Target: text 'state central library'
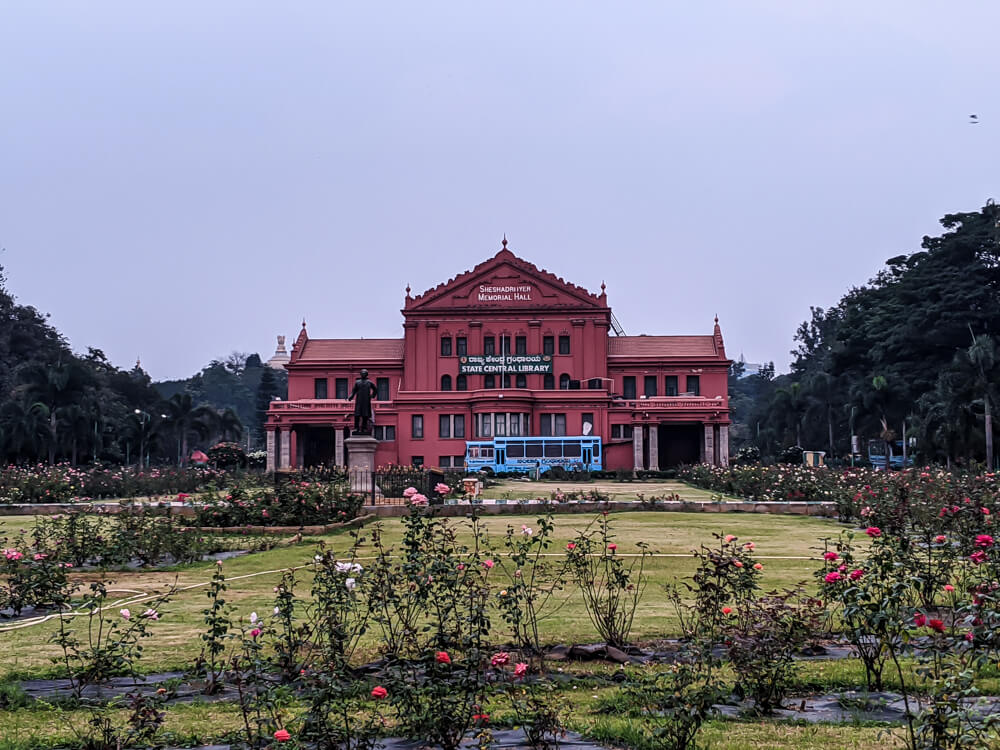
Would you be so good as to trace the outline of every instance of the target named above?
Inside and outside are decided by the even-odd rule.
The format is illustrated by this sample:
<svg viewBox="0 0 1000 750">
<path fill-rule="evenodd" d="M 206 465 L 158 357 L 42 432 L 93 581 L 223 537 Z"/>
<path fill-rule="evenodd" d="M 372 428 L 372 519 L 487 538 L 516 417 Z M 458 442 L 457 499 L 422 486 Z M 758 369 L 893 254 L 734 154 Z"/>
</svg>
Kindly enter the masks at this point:
<svg viewBox="0 0 1000 750">
<path fill-rule="evenodd" d="M 514 436 L 554 437 L 592 435 L 601 439 L 604 469 L 659 469 L 695 461 L 728 464 L 728 361 L 717 318 L 712 335 L 620 335 L 603 286 L 595 295 L 521 259 L 506 248 L 492 258 L 417 297 L 405 294 L 401 339 L 310 339 L 304 322 L 288 361 L 288 399 L 271 403 L 266 424 L 269 468 L 277 469 L 329 464 L 346 465 L 345 441 L 353 424 L 353 405 L 347 398 L 362 367 L 377 387 L 373 411 L 376 465 L 407 464 L 454 468 L 464 466 L 467 442 Z"/>
</svg>

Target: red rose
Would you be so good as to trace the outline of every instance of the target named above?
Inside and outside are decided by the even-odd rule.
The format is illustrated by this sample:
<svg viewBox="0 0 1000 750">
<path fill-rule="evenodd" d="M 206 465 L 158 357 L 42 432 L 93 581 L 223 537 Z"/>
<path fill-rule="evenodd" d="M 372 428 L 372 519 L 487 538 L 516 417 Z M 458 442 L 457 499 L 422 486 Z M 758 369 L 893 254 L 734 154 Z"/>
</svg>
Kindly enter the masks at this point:
<svg viewBox="0 0 1000 750">
<path fill-rule="evenodd" d="M 942 620 L 935 619 L 930 619 L 927 624 L 929 628 L 938 632 L 942 634 L 945 630 L 945 626 Z"/>
<path fill-rule="evenodd" d="M 438 651 L 435 656 L 437 662 L 443 664 L 451 664 L 451 660 L 449 654 L 443 651 Z"/>
<path fill-rule="evenodd" d="M 926 616 L 920 613 L 919 613 L 914 616 L 914 624 L 918 627 L 922 627 L 926 624 L 927 620 Z"/>
<path fill-rule="evenodd" d="M 382 686 L 376 686 L 371 692 L 371 696 L 376 699 L 380 700 L 386 698 L 388 694 L 387 690 Z"/>
<path fill-rule="evenodd" d="M 274 733 L 273 738 L 279 742 L 285 742 L 291 740 L 291 735 L 287 730 L 283 729 L 279 729 Z"/>
<path fill-rule="evenodd" d="M 878 527 L 873 526 L 866 528 L 865 533 L 870 537 L 875 538 L 880 536 L 882 532 Z"/>
</svg>

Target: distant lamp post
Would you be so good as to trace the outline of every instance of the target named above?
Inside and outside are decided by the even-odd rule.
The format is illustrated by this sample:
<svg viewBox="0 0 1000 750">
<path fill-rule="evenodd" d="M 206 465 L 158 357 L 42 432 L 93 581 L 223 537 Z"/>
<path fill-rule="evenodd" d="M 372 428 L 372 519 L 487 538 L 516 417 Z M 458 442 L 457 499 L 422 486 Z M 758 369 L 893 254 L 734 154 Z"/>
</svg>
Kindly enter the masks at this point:
<svg viewBox="0 0 1000 750">
<path fill-rule="evenodd" d="M 145 464 L 148 469 L 149 459 L 147 451 L 145 430 L 146 432 L 146 425 L 150 420 L 150 415 L 146 412 L 137 408 L 133 412 L 140 418 L 141 430 L 139 461 L 139 467 L 143 465 L 145 455 Z"/>
</svg>

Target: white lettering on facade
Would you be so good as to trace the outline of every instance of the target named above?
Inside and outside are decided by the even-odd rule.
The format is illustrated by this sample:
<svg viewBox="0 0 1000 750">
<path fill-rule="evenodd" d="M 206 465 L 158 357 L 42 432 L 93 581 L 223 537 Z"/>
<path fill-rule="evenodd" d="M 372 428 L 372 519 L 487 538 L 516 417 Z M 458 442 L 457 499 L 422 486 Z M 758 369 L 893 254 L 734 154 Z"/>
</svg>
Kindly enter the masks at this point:
<svg viewBox="0 0 1000 750">
<path fill-rule="evenodd" d="M 478 297 L 478 301 L 483 302 L 514 301 L 531 301 L 532 297 L 532 289 L 531 285 L 480 285 Z"/>
</svg>

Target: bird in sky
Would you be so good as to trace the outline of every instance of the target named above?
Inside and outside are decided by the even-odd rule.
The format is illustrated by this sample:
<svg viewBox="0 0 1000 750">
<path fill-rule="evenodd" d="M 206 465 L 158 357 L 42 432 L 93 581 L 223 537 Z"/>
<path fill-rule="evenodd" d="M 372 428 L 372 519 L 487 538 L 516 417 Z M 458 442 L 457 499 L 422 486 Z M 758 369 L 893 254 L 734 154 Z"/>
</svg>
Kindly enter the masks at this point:
<svg viewBox="0 0 1000 750">
<path fill-rule="evenodd" d="M 970 124 L 979 124 L 978 114 L 970 114 L 969 116 L 969 120 Z"/>
</svg>

